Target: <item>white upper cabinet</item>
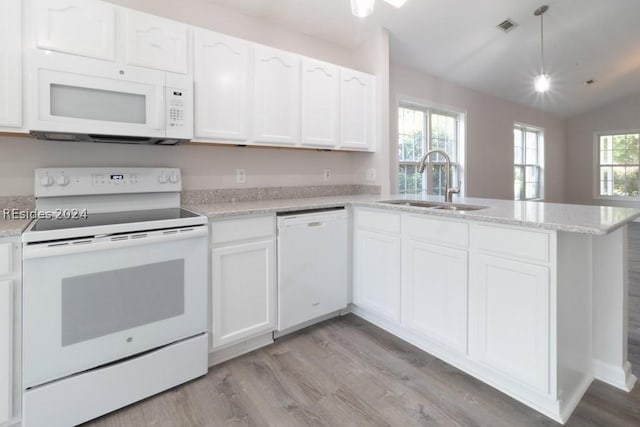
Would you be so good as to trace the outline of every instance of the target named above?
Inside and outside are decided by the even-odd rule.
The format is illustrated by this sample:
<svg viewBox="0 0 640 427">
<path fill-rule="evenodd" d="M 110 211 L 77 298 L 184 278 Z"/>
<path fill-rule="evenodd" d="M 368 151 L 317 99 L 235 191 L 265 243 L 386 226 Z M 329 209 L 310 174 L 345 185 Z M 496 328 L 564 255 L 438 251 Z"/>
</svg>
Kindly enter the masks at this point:
<svg viewBox="0 0 640 427">
<path fill-rule="evenodd" d="M 300 136 L 300 56 L 291 53 L 256 45 L 254 52 L 254 67 L 255 77 L 254 81 L 253 138 L 254 142 L 273 143 L 288 145 L 294 145 L 298 143 Z"/>
<path fill-rule="evenodd" d="M 188 56 L 188 30 L 185 24 L 128 9 L 122 9 L 126 50 L 125 58 L 126 64 L 172 72 L 186 74 L 188 70 L 187 64 Z"/>
<path fill-rule="evenodd" d="M 336 147 L 339 142 L 339 109 L 340 105 L 339 78 L 339 68 L 333 65 L 304 58 L 301 64 L 301 140 L 302 146 L 323 147 Z"/>
<path fill-rule="evenodd" d="M 115 25 L 116 7 L 110 3 L 88 0 L 35 0 L 36 46 L 39 48 L 94 58 L 115 61 Z"/>
<path fill-rule="evenodd" d="M 16 0 L 0 0 L 0 126 L 20 127 L 22 123 L 22 107 L 21 64 L 22 58 L 21 53 L 21 2 Z"/>
<path fill-rule="evenodd" d="M 375 142 L 374 123 L 375 79 L 369 75 L 350 70 L 342 69 L 340 75 L 340 97 L 341 101 L 340 110 L 341 114 L 340 147 L 345 148 L 373 151 Z"/>
<path fill-rule="evenodd" d="M 248 118 L 249 104 L 248 93 L 249 71 L 249 42 L 229 37 L 215 32 L 198 29 L 195 33 L 195 67 L 194 72 L 195 94 L 195 129 L 194 134 L 196 138 L 239 141 L 245 141 L 248 137 Z"/>
</svg>

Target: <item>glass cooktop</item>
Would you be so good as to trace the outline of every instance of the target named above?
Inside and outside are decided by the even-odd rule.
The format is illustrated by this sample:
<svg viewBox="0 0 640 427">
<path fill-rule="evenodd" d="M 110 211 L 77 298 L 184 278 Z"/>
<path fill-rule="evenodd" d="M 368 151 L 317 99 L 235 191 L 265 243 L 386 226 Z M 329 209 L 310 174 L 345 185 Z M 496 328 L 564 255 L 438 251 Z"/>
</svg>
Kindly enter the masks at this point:
<svg viewBox="0 0 640 427">
<path fill-rule="evenodd" d="M 85 227 L 91 227 L 120 224 L 126 224 L 159 221 L 176 220 L 200 217 L 201 215 L 195 213 L 181 208 L 168 208 L 164 209 L 160 209 L 101 213 L 90 213 L 82 216 L 82 212 L 52 212 L 54 218 L 38 219 L 31 229 L 31 231 L 44 231 L 61 230 Z"/>
</svg>

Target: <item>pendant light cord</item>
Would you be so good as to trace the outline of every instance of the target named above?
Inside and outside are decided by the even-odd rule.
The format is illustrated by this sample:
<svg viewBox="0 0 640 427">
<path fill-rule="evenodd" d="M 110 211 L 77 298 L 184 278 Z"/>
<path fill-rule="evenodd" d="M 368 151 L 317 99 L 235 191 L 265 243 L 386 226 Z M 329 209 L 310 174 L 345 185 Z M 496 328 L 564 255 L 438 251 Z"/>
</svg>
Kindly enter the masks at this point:
<svg viewBox="0 0 640 427">
<path fill-rule="evenodd" d="M 540 13 L 541 25 L 541 74 L 544 74 L 544 27 L 543 23 L 544 17 L 544 13 Z"/>
</svg>

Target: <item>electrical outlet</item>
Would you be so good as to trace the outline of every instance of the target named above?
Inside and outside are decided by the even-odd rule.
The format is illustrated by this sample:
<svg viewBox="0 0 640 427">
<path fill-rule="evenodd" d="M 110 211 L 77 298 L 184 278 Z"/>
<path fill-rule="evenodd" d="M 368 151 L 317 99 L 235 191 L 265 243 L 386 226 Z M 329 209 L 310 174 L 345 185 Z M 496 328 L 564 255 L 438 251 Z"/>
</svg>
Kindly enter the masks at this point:
<svg viewBox="0 0 640 427">
<path fill-rule="evenodd" d="M 323 178 L 324 176 L 324 181 L 330 181 L 331 179 L 332 172 L 331 169 L 324 169 L 324 173 Z"/>
<path fill-rule="evenodd" d="M 376 169 L 374 168 L 368 168 L 366 171 L 366 180 L 370 182 L 375 182 L 376 180 Z"/>
<path fill-rule="evenodd" d="M 236 183 L 239 184 L 245 184 L 246 182 L 246 169 L 242 168 L 238 168 L 237 170 L 236 168 Z"/>
</svg>

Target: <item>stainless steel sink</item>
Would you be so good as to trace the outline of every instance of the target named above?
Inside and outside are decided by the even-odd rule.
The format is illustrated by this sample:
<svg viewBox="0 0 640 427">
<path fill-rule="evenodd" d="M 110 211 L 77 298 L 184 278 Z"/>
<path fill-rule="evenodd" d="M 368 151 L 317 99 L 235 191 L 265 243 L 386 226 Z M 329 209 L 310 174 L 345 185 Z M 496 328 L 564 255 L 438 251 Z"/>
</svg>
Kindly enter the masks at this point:
<svg viewBox="0 0 640 427">
<path fill-rule="evenodd" d="M 390 200 L 386 201 L 382 201 L 379 203 L 384 203 L 388 204 L 408 206 L 427 208 L 432 208 L 436 207 L 443 206 L 443 203 L 433 202 L 422 201 L 404 200 Z"/>
<path fill-rule="evenodd" d="M 429 209 L 435 209 L 459 212 L 474 211 L 488 208 L 488 206 L 469 205 L 465 204 L 453 203 L 433 202 L 414 200 L 388 200 L 379 202 L 381 203 L 397 205 L 417 207 Z"/>
<path fill-rule="evenodd" d="M 488 208 L 488 206 L 467 205 L 463 204 L 446 204 L 444 205 L 437 206 L 432 209 L 448 210 L 451 211 L 457 211 L 461 212 L 470 211 L 480 210 Z"/>
</svg>

